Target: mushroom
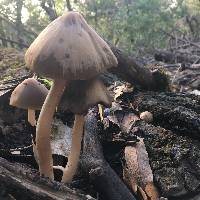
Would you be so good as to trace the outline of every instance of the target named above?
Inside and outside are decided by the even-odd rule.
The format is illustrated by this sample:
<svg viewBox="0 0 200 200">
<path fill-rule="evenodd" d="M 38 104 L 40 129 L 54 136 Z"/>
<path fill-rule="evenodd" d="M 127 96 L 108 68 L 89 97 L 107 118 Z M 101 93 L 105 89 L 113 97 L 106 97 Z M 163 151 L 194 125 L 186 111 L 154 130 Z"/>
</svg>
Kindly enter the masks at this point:
<svg viewBox="0 0 200 200">
<path fill-rule="evenodd" d="M 99 103 L 105 106 L 110 107 L 112 102 L 112 99 L 106 88 L 102 82 L 98 78 L 94 78 L 90 80 L 81 80 L 73 81 L 69 84 L 68 88 L 64 93 L 59 106 L 57 109 L 74 112 L 75 116 L 74 126 L 72 132 L 72 142 L 70 154 L 68 158 L 68 162 L 65 168 L 63 173 L 62 182 L 68 183 L 71 182 L 74 175 L 76 171 L 80 154 L 82 137 L 83 132 L 84 118 L 84 114 L 86 114 L 89 108 Z"/>
<path fill-rule="evenodd" d="M 36 126 L 35 114 L 35 110 L 41 110 L 43 104 L 48 93 L 48 89 L 42 84 L 35 79 L 33 78 L 30 78 L 26 79 L 15 88 L 11 95 L 10 100 L 10 105 L 15 107 L 24 109 L 28 110 L 28 121 L 31 125 L 32 126 Z M 34 156 L 36 161 L 38 161 L 38 157 L 35 143 L 32 141 L 33 146 L 33 150 Z"/>
<path fill-rule="evenodd" d="M 44 29 L 30 46 L 25 55 L 25 60 L 30 69 L 39 74 L 53 79 L 53 84 L 41 110 L 36 130 L 36 141 L 39 158 L 39 166 L 40 174 L 53 179 L 53 169 L 50 142 L 50 135 L 52 119 L 57 105 L 58 105 L 64 90 L 68 83 L 72 80 L 84 80 L 89 79 L 95 76 L 109 68 L 117 66 L 117 60 L 110 48 L 104 40 L 90 27 L 82 16 L 77 12 L 68 12 L 57 18 Z"/>
<path fill-rule="evenodd" d="M 35 114 L 35 110 L 41 110 L 43 104 L 46 97 L 48 93 L 48 89 L 42 84 L 35 79 L 33 78 L 29 78 L 27 79 L 26 79 L 15 88 L 11 95 L 10 100 L 10 105 L 13 106 L 24 109 L 27 109 L 28 111 L 28 121 L 32 126 L 36 126 Z"/>
<path fill-rule="evenodd" d="M 144 120 L 145 122 L 149 123 L 153 122 L 153 114 L 151 112 L 147 111 L 143 112 L 140 114 L 140 119 Z"/>
</svg>

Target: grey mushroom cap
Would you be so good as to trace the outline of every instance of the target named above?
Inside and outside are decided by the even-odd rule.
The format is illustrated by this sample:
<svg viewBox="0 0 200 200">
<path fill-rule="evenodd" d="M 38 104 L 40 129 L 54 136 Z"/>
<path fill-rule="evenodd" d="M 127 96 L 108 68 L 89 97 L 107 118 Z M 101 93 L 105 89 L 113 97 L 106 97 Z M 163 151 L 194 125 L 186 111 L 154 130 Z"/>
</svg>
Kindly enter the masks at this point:
<svg viewBox="0 0 200 200">
<path fill-rule="evenodd" d="M 57 18 L 44 29 L 30 46 L 25 55 L 25 60 L 27 65 L 32 70 L 40 75 L 48 77 L 54 79 L 77 80 L 84 80 L 89 79 L 104 71 L 109 68 L 114 67 L 118 65 L 117 59 L 106 42 L 89 26 L 81 14 L 71 11 L 73 12 L 68 12 Z"/>
<path fill-rule="evenodd" d="M 26 79 L 15 88 L 11 95 L 10 100 L 10 105 L 20 108 L 25 109 L 40 110 L 48 93 L 48 89 L 42 84 L 35 79 L 33 78 L 30 78 Z"/>
<path fill-rule="evenodd" d="M 110 107 L 112 103 L 113 98 L 111 96 L 109 92 L 105 86 L 102 81 L 96 78 L 94 78 L 90 80 L 79 80 L 71 81 L 68 87 L 65 91 L 57 110 L 70 111 L 75 114 L 86 114 L 89 108 L 95 106 L 93 105 L 101 104 L 107 107 Z"/>
</svg>

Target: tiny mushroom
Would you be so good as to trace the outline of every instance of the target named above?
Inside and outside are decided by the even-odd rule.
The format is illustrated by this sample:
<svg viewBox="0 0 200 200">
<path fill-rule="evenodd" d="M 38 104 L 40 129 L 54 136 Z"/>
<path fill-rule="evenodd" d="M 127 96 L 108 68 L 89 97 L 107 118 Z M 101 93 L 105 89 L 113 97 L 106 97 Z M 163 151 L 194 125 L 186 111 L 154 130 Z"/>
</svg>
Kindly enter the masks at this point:
<svg viewBox="0 0 200 200">
<path fill-rule="evenodd" d="M 73 12 L 68 12 L 57 18 L 44 29 L 30 46 L 25 55 L 26 64 L 35 72 L 39 74 L 53 79 L 53 84 L 41 110 L 36 130 L 36 141 L 39 159 L 39 169 L 41 174 L 52 179 L 54 178 L 53 171 L 53 165 L 50 142 L 50 134 L 52 121 L 55 110 L 66 87 L 68 89 L 69 82 L 73 80 L 84 80 L 92 78 L 109 68 L 117 66 L 117 60 L 107 43 L 89 26 L 81 14 L 71 11 Z M 79 124 L 73 126 L 76 126 L 82 131 L 83 122 Z M 79 118 L 82 121 L 83 116 Z"/>
<path fill-rule="evenodd" d="M 26 79 L 15 88 L 11 95 L 10 100 L 10 105 L 13 106 L 24 109 L 27 109 L 28 111 L 28 121 L 32 126 L 36 126 L 35 114 L 35 110 L 41 110 L 43 104 L 48 93 L 48 89 L 42 84 L 35 79 L 33 78 L 30 78 Z"/>
<path fill-rule="evenodd" d="M 65 168 L 63 173 L 62 182 L 68 183 L 71 182 L 77 168 L 80 154 L 82 137 L 83 133 L 84 116 L 87 112 L 89 108 L 100 103 L 105 106 L 110 107 L 112 102 L 112 98 L 104 85 L 98 78 L 94 78 L 90 80 L 81 80 L 73 81 L 69 84 L 68 88 L 64 93 L 60 104 L 58 108 L 61 110 L 67 110 L 72 112 L 75 114 L 75 118 L 74 125 L 72 133 L 72 142 L 70 154 L 68 158 L 68 162 Z"/>
<path fill-rule="evenodd" d="M 145 122 L 149 123 L 153 122 L 153 114 L 151 112 L 147 111 L 143 112 L 140 114 L 140 119 L 144 120 Z"/>
</svg>

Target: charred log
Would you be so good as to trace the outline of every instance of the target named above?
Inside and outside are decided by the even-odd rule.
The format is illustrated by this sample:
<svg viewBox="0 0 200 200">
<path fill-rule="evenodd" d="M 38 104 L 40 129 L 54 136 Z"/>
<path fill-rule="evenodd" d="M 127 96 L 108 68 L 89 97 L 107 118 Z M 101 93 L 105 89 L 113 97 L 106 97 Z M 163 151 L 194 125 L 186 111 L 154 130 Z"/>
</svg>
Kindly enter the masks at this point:
<svg viewBox="0 0 200 200">
<path fill-rule="evenodd" d="M 126 144 L 133 143 L 135 137 L 137 136 L 144 139 L 144 142 L 149 156 L 150 164 L 153 172 L 155 184 L 159 189 L 161 195 L 170 199 L 182 200 L 183 199 L 188 200 L 193 199 L 194 195 L 198 196 L 200 192 L 200 182 L 199 178 L 200 174 L 200 148 L 199 141 L 200 125 L 199 121 L 200 107 L 200 101 L 199 97 L 192 95 L 180 93 L 179 94 L 171 93 L 159 93 L 149 92 L 147 93 L 135 93 L 122 95 L 120 98 L 120 109 L 115 109 L 113 115 L 113 111 L 105 119 L 109 120 L 109 125 L 105 126 L 107 134 L 109 134 L 111 138 L 116 138 Z M 147 124 L 135 115 L 147 110 L 153 114 L 153 120 L 152 124 Z"/>
<path fill-rule="evenodd" d="M 101 144 L 100 143 L 98 137 L 98 133 L 97 120 L 95 112 L 90 111 L 86 118 L 85 128 L 85 132 L 83 144 L 83 153 L 81 161 L 81 165 L 86 174 L 88 175 L 90 180 L 94 185 L 97 191 L 101 194 L 103 194 L 103 197 L 107 200 L 134 200 L 135 198 L 128 189 L 123 182 L 119 177 L 109 165 L 104 158 Z"/>
<path fill-rule="evenodd" d="M 159 50 L 158 52 L 158 49 L 154 55 L 155 59 L 155 60 L 160 61 L 167 63 L 179 63 L 186 64 L 190 63 L 191 64 L 195 63 L 196 60 L 200 58 L 200 57 L 196 55 L 188 54 L 187 52 L 183 53 L 185 52 L 175 52 L 164 50 Z"/>
<path fill-rule="evenodd" d="M 168 82 L 166 76 L 162 73 L 156 70 L 152 71 L 149 69 L 144 67 L 144 63 L 143 63 L 132 56 L 130 56 L 126 55 L 126 53 L 119 49 L 111 45 L 110 45 L 113 52 L 117 58 L 118 60 L 118 66 L 117 68 L 113 68 L 109 71 L 114 74 L 118 76 L 122 79 L 132 84 L 136 84 L 140 86 L 144 89 L 151 90 L 161 90 L 166 90 L 168 87 Z"/>
<path fill-rule="evenodd" d="M 155 125 L 158 125 L 165 128 L 173 131 L 182 135 L 187 135 L 188 137 L 192 137 L 199 140 L 200 138 L 200 100 L 199 96 L 191 95 L 192 94 L 176 93 L 142 93 L 135 96 L 133 102 L 134 106 L 138 108 L 140 112 L 147 111 L 151 111 L 154 117 L 154 121 Z"/>
<path fill-rule="evenodd" d="M 4 198 L 8 194 L 12 195 L 14 198 L 24 200 L 60 200 L 64 199 L 69 200 L 84 200 L 95 199 L 88 195 L 84 195 L 77 191 L 71 189 L 64 185 L 57 182 L 50 182 L 48 179 L 40 178 L 38 173 L 33 170 L 29 168 L 16 163 L 11 163 L 4 159 L 0 157 L 0 187 L 1 189 L 0 193 L 0 197 Z"/>
</svg>

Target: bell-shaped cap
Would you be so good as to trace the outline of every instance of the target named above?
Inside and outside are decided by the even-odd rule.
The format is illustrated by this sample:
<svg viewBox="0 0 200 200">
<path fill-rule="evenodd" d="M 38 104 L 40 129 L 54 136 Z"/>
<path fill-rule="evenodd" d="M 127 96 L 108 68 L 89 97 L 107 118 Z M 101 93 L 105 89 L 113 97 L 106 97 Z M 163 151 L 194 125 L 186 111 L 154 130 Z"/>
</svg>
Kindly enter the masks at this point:
<svg viewBox="0 0 200 200">
<path fill-rule="evenodd" d="M 35 79 L 33 78 L 30 78 L 26 79 L 15 88 L 11 95 L 10 100 L 10 105 L 20 108 L 25 109 L 39 110 L 41 109 L 46 97 L 48 93 L 48 89 L 42 84 Z"/>
<path fill-rule="evenodd" d="M 40 75 L 54 79 L 77 80 L 82 80 L 89 79 L 104 71 L 109 68 L 117 66 L 117 59 L 106 42 L 89 26 L 81 14 L 71 11 L 73 12 L 68 12 L 59 17 L 49 24 L 39 35 L 31 45 L 27 51 L 25 55 L 25 59 L 26 63 L 32 70 Z"/>
<path fill-rule="evenodd" d="M 75 114 L 86 114 L 89 108 L 95 106 L 93 105 L 101 104 L 107 107 L 110 107 L 112 103 L 112 98 L 109 93 L 107 89 L 101 80 L 94 78 L 95 79 L 85 80 L 79 80 L 71 81 L 69 85 L 65 90 L 58 108 L 60 110 L 73 112 Z"/>
</svg>

